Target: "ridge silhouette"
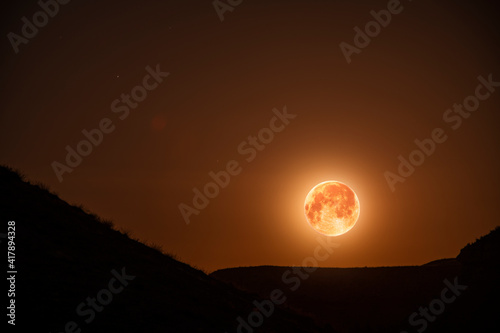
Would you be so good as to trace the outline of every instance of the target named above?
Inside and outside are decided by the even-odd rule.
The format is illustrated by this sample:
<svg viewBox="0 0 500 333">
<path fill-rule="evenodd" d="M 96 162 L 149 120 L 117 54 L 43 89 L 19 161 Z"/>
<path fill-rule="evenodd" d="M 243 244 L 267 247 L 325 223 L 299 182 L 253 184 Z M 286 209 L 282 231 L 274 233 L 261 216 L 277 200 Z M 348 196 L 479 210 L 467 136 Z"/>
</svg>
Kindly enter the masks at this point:
<svg viewBox="0 0 500 333">
<path fill-rule="evenodd" d="M 273 289 L 279 288 L 285 291 L 286 303 L 275 307 L 274 313 L 254 332 L 418 332 L 407 322 L 410 315 L 440 296 L 445 285 L 443 281 L 453 282 L 455 278 L 468 288 L 452 303 L 447 305 L 445 311 L 426 327 L 425 332 L 484 332 L 499 331 L 500 326 L 496 318 L 500 309 L 500 287 L 500 227 L 461 249 L 457 258 L 439 259 L 420 266 L 352 268 L 319 268 L 305 279 L 295 291 L 289 290 L 290 282 L 282 279 L 283 272 L 294 268 L 271 266 L 245 267 L 222 269 L 208 275 L 163 253 L 159 246 L 150 247 L 113 228 L 112 223 L 104 220 L 80 207 L 70 205 L 48 190 L 45 185 L 27 183 L 22 175 L 5 166 L 0 166 L 0 212 L 4 225 L 11 220 L 16 221 L 16 263 L 18 272 L 16 284 L 16 329 L 35 329 L 47 332 L 69 332 L 66 325 L 73 321 L 82 332 L 237 332 L 237 316 L 245 318 L 256 308 L 252 302 L 266 300 Z M 76 308 L 105 289 L 116 290 L 120 280 L 124 288 L 113 295 L 113 300 L 99 311 L 95 310 L 93 318 L 87 323 L 88 316 L 79 315 Z M 8 241 L 2 238 L 2 248 Z M 6 233 L 6 227 L 0 233 Z"/>
<path fill-rule="evenodd" d="M 0 209 L 3 225 L 12 220 L 16 222 L 16 265 L 18 270 L 16 285 L 16 330 L 25 332 L 32 330 L 55 333 L 64 332 L 68 322 L 74 321 L 83 332 L 236 332 L 237 323 L 236 318 L 252 311 L 255 296 L 238 290 L 212 278 L 200 271 L 136 240 L 130 238 L 127 234 L 113 229 L 111 223 L 85 211 L 80 207 L 70 205 L 48 190 L 44 185 L 35 185 L 23 180 L 23 176 L 7 167 L 0 165 Z M 261 327 L 260 332 L 322 332 L 323 328 L 316 325 L 312 319 L 292 312 L 284 308 L 277 308 Z M 121 292 L 114 294 L 111 303 L 102 306 L 102 312 L 96 311 L 93 320 L 86 324 L 91 315 L 81 316 L 76 312 L 78 304 L 85 303 L 88 297 L 95 298 L 101 290 L 107 289 L 112 278 L 121 273 L 123 268 L 126 275 L 135 276 Z M 119 289 L 116 279 L 111 287 Z M 83 309 L 88 312 L 87 306 Z"/>
</svg>

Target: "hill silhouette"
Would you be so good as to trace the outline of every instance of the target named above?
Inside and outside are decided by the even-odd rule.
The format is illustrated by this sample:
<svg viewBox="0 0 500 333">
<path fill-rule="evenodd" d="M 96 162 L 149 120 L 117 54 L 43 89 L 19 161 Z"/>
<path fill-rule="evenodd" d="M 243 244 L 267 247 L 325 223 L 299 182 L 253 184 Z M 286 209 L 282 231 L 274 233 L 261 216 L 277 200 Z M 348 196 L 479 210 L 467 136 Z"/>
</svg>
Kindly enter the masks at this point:
<svg viewBox="0 0 500 333">
<path fill-rule="evenodd" d="M 15 288 L 16 298 L 16 331 L 73 332 L 236 332 L 238 316 L 246 316 L 254 310 L 256 296 L 243 292 L 214 279 L 203 272 L 193 268 L 112 228 L 111 224 L 82 209 L 68 204 L 42 186 L 24 181 L 22 176 L 7 167 L 0 166 L 0 209 L 3 226 L 9 221 L 15 221 L 16 266 L 17 276 Z M 313 320 L 284 308 L 276 308 L 260 329 L 261 332 L 322 332 L 323 328 L 316 325 Z M 7 239 L 1 239 L 3 252 L 7 253 Z M 5 226 L 1 233 L 7 233 Z"/>
<path fill-rule="evenodd" d="M 500 227 L 497 227 L 488 234 L 475 241 L 474 243 L 466 245 L 460 252 L 457 259 L 464 264 L 471 266 L 479 266 L 488 267 L 500 265 Z"/>
<path fill-rule="evenodd" d="M 208 275 L 163 253 L 158 247 L 150 247 L 113 228 L 111 222 L 104 221 L 82 208 L 70 205 L 41 185 L 31 184 L 9 168 L 0 166 L 0 210 L 4 228 L 0 231 L 5 237 L 7 221 L 16 221 L 16 331 L 37 330 L 51 332 L 237 332 L 237 318 L 257 313 L 255 301 L 263 304 L 274 290 L 281 289 L 286 299 L 261 326 L 255 329 L 240 329 L 240 333 L 262 332 L 499 332 L 500 326 L 496 319 L 500 309 L 499 228 L 463 248 L 457 258 L 439 259 L 421 266 L 358 268 L 319 268 L 307 276 L 296 289 L 292 290 L 290 281 L 283 280 L 283 273 L 297 268 L 269 266 L 232 268 L 217 271 Z M 445 282 L 467 286 L 440 314 L 423 324 L 411 325 L 409 317 L 442 297 L 444 288 L 450 288 Z M 4 236 L 1 240 L 3 254 L 7 252 L 7 240 Z"/>
<path fill-rule="evenodd" d="M 309 274 L 295 291 L 290 291 L 287 295 L 287 304 L 298 312 L 308 314 L 328 323 L 338 332 L 499 332 L 500 326 L 496 319 L 500 310 L 498 281 L 500 281 L 499 258 L 500 228 L 497 228 L 487 235 L 463 248 L 457 258 L 439 259 L 421 266 L 358 268 L 320 268 Z M 292 267 L 259 266 L 223 269 L 213 272 L 211 276 L 247 292 L 254 292 L 264 298 L 275 286 L 284 286 L 289 276 L 283 273 L 295 269 Z M 422 321 L 415 325 L 410 324 L 410 315 L 420 312 L 420 307 L 427 307 L 441 299 L 443 290 L 447 287 L 445 279 L 452 284 L 456 281 L 460 286 L 466 286 L 454 302 L 445 305 L 443 312 L 433 318 L 424 325 Z M 414 317 L 414 321 L 423 317 Z"/>
</svg>

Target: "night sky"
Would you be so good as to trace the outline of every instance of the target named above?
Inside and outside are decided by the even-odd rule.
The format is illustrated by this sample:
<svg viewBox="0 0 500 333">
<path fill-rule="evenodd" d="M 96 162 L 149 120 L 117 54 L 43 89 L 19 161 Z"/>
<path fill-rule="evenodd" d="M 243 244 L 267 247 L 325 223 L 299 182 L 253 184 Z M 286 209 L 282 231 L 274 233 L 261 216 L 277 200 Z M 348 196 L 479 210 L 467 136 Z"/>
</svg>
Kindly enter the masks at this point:
<svg viewBox="0 0 500 333">
<path fill-rule="evenodd" d="M 499 23 L 493 1 L 344 1 L 292 1 L 246 0 L 237 5 L 215 9 L 212 1 L 71 1 L 50 9 L 54 17 L 35 14 L 42 9 L 36 1 L 19 1 L 1 4 L 3 42 L 1 60 L 0 162 L 22 171 L 32 182 L 42 182 L 70 204 L 81 204 L 139 239 L 158 244 L 184 262 L 209 271 L 225 267 L 263 265 L 298 265 L 314 251 L 319 234 L 309 226 L 304 216 L 304 199 L 311 188 L 322 181 L 337 180 L 349 185 L 359 197 L 361 212 L 359 222 L 346 234 L 330 239 L 341 245 L 322 266 L 338 267 L 419 265 L 438 258 L 455 257 L 461 248 L 498 225 L 500 120 Z M 391 13 L 390 23 L 368 25 L 371 36 L 354 38 L 382 10 Z M 221 186 L 209 186 L 212 198 L 193 204 L 193 198 L 219 173 Z M 39 22 L 38 32 L 24 28 L 30 38 L 23 37 L 24 16 L 32 23 L 34 14 Z M 402 160 L 415 162 L 416 166 L 399 166 Z M 74 152 L 67 162 L 68 148 Z"/>
</svg>

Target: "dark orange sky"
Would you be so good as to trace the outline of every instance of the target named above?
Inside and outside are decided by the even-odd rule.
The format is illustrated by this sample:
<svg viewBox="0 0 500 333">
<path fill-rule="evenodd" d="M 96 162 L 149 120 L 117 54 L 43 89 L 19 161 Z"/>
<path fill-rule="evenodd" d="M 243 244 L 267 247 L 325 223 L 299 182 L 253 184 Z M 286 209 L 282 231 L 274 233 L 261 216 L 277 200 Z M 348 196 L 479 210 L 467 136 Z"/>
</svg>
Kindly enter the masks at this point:
<svg viewBox="0 0 500 333">
<path fill-rule="evenodd" d="M 354 45 L 355 27 L 363 28 L 374 19 L 370 12 L 387 9 L 389 1 L 246 1 L 226 12 L 222 23 L 211 1 L 73 1 L 60 6 L 58 13 L 15 53 L 7 34 L 22 34 L 23 15 L 30 19 L 41 8 L 34 0 L 2 5 L 3 42 L 1 63 L 0 162 L 22 170 L 30 180 L 43 182 L 70 203 L 81 204 L 139 238 L 160 244 L 186 262 L 209 271 L 225 267 L 255 265 L 298 265 L 315 250 L 318 234 L 305 222 L 302 204 L 311 187 L 325 180 L 337 180 L 348 184 L 360 198 L 361 216 L 353 230 L 334 239 L 341 247 L 322 265 L 340 267 L 421 264 L 439 258 L 456 256 L 461 247 L 496 227 L 500 161 L 498 156 L 500 88 L 480 88 L 481 97 L 489 94 L 467 118 L 442 118 L 448 110 L 476 93 L 479 75 L 500 82 L 497 12 L 490 1 L 402 1 L 389 23 L 347 62 L 339 46 L 343 42 Z M 428 139 L 438 127 L 446 138 L 403 183 L 397 183 L 393 193 L 383 174 L 387 172 L 397 173 L 399 154 L 407 159 L 416 147 L 414 141 Z M 186 224 L 178 204 L 192 204 L 193 188 L 201 189 L 211 180 L 209 173 L 225 170 L 229 161 L 236 161 L 230 183 Z M 65 164 L 66 145 L 75 149 L 85 137 L 81 130 L 91 131 L 100 126 L 107 130 L 98 146 L 59 182 L 52 165 L 54 161 Z M 285 106 L 291 118 L 255 155 L 249 152 L 251 136 L 258 135 Z M 145 98 L 142 102 L 127 104 L 122 93 Z"/>
</svg>

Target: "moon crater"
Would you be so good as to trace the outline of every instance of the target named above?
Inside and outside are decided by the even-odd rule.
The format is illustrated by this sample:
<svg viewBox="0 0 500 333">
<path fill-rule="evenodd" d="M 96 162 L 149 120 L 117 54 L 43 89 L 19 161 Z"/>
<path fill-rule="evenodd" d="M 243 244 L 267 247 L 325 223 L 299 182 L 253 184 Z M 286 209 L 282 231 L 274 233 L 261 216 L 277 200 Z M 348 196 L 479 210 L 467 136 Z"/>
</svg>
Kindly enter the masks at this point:
<svg viewBox="0 0 500 333">
<path fill-rule="evenodd" d="M 359 217 L 360 211 L 360 207 L 358 198 L 353 190 L 343 183 L 336 181 L 326 181 L 315 186 L 308 194 L 305 201 L 305 216 L 310 225 L 317 231 L 325 235 L 332 236 L 337 236 L 345 233 L 351 229 L 355 224 Z"/>
</svg>

